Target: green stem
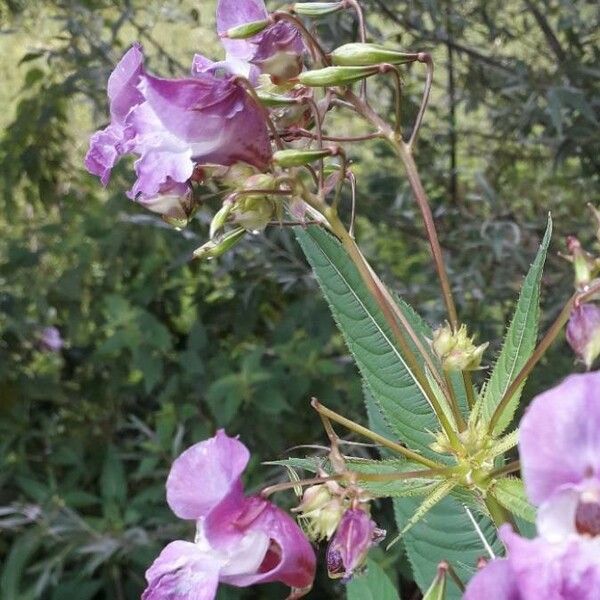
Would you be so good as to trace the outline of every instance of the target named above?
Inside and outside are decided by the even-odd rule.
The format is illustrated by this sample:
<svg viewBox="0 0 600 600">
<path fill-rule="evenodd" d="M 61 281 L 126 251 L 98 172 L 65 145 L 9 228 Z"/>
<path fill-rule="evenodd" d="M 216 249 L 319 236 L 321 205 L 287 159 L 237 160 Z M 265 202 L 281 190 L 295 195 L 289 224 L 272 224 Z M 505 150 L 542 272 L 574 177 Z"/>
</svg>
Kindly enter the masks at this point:
<svg viewBox="0 0 600 600">
<path fill-rule="evenodd" d="M 469 371 L 463 371 L 462 374 L 464 384 L 466 393 L 468 406 L 471 411 L 474 407 L 476 402 L 471 374 Z"/>
<path fill-rule="evenodd" d="M 397 443 L 392 441 L 345 417 L 320 404 L 315 398 L 310 402 L 313 407 L 319 414 L 323 414 L 331 420 L 340 424 L 348 429 L 373 441 L 378 444 L 404 456 L 411 461 L 416 462 L 433 469 L 443 469 L 443 466 Z"/>
<path fill-rule="evenodd" d="M 458 450 L 462 445 L 453 427 L 438 401 L 416 356 L 398 323 L 395 313 L 388 298 L 382 291 L 383 285 L 376 277 L 360 251 L 358 247 L 341 222 L 335 210 L 330 209 L 325 213 L 334 235 L 338 236 L 353 262 L 357 268 L 365 284 L 379 306 L 391 329 L 396 342 L 408 367 L 422 391 L 427 398 L 452 446 Z"/>
<path fill-rule="evenodd" d="M 463 417 L 459 407 L 453 384 L 448 374 L 445 372 L 445 380 L 449 393 L 451 402 L 450 403 L 451 408 L 455 421 L 460 432 L 464 431 L 466 428 L 466 424 Z"/>
<path fill-rule="evenodd" d="M 488 431 L 492 434 L 496 426 L 504 411 L 516 392 L 520 389 L 534 368 L 561 332 L 568 320 L 578 294 L 572 296 L 533 353 L 506 391 L 493 414 L 489 424 Z"/>
</svg>

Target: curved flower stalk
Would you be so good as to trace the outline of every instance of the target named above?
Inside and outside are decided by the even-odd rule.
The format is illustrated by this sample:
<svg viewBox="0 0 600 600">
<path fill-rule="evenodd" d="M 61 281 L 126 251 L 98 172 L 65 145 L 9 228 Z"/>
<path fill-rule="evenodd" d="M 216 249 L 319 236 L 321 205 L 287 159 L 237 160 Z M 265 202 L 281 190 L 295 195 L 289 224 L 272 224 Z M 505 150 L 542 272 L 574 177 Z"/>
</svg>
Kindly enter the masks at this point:
<svg viewBox="0 0 600 600">
<path fill-rule="evenodd" d="M 93 135 L 85 166 L 106 185 L 116 161 L 125 154 L 134 154 L 137 179 L 128 195 L 177 226 L 185 224 L 208 196 L 202 192 L 208 183 L 223 201 L 215 208 L 206 243 L 192 253 L 195 258 L 216 258 L 235 247 L 249 233 L 258 234 L 270 226 L 296 226 L 296 233 L 364 379 L 371 429 L 314 401 L 331 443 L 330 463 L 320 466 L 314 479 L 277 485 L 252 498 L 243 498 L 239 477 L 247 461 L 247 450 L 223 434 L 191 449 L 176 461 L 168 483 L 170 505 L 178 516 L 198 522 L 197 542 L 173 542 L 149 569 L 146 599 L 188 598 L 200 588 L 205 598 L 213 598 L 219 582 L 243 585 L 278 580 L 298 589 L 310 585 L 315 557 L 292 519 L 264 499 L 271 492 L 310 484 L 297 511 L 312 541 L 329 541 L 329 573 L 346 581 L 362 571 L 368 549 L 381 540 L 368 506 L 374 498 L 421 497 L 421 503 L 398 525 L 410 558 L 415 528 L 429 511 L 436 511 L 447 498 L 453 502 L 452 517 L 470 529 L 468 546 L 452 566 L 446 556 L 433 553 L 418 584 L 426 591 L 442 563 L 455 582 L 472 574 L 478 547 L 492 549 L 489 531 L 495 525 L 515 557 L 521 545 L 547 543 L 522 541 L 515 528 L 516 516 L 535 521 L 535 509 L 526 499 L 521 479 L 507 476 L 520 472 L 521 462 L 506 457 L 520 439 L 517 429 L 509 430 L 528 376 L 570 320 L 566 337 L 589 369 L 599 353 L 597 301 L 600 297 L 600 259 L 570 238 L 568 257 L 575 270 L 575 293 L 537 344 L 542 274 L 552 235 L 552 219 L 526 278 L 501 350 L 485 384 L 475 387 L 471 373 L 485 367 L 487 343 L 461 322 L 429 202 L 413 156 L 434 80 L 431 55 L 367 43 L 362 10 L 357 0 L 296 5 L 297 11 L 268 13 L 262 0 L 218 1 L 217 26 L 226 54 L 219 62 L 197 53 L 189 77 L 165 80 L 146 71 L 141 47 L 134 44 L 117 66 L 108 83 L 111 119 L 109 126 Z M 354 238 L 358 183 L 352 169 L 352 144 L 378 139 L 391 147 L 401 162 L 422 217 L 447 314 L 447 324 L 434 329 L 408 306 L 395 298 L 368 263 Z M 328 51 L 298 15 L 317 17 L 344 11 L 357 15 L 361 41 Z M 413 124 L 403 123 L 401 70 L 409 63 L 423 68 L 424 86 L 420 108 Z M 380 460 L 361 461 L 342 455 L 332 421 L 373 442 L 387 454 Z M 390 124 L 367 92 L 366 79 L 391 76 L 396 94 L 394 117 Z M 594 531 L 596 515 L 584 499 L 596 496 L 577 479 L 569 493 L 585 504 L 577 525 Z M 363 126 L 357 135 L 336 132 L 328 116 L 336 109 Z M 540 507 L 538 519 L 549 518 L 547 497 L 530 497 Z M 220 462 L 221 445 L 231 447 L 232 464 Z M 350 196 L 348 222 L 340 208 L 348 190 Z M 513 561 L 493 563 L 487 572 L 498 573 Z M 194 483 L 196 471 L 208 487 L 198 490 Z M 557 560 L 569 562 L 571 554 L 565 551 Z M 441 590 L 445 585 L 440 578 L 432 589 Z"/>
<path fill-rule="evenodd" d="M 535 398 L 521 423 L 519 447 L 523 474 L 528 497 L 538 507 L 537 526 L 539 537 L 532 540 L 522 538 L 505 525 L 500 531 L 507 548 L 508 558 L 493 561 L 476 575 L 467 589 L 465 600 L 493 597 L 499 600 L 535 600 L 542 598 L 568 600 L 592 600 L 598 597 L 600 586 L 600 372 L 570 377 L 557 387 Z"/>
<path fill-rule="evenodd" d="M 146 600 L 165 600 L 169 598 L 180 600 L 213 600 L 220 582 L 240 587 L 277 581 L 284 583 L 296 590 L 294 597 L 298 597 L 312 586 L 315 570 L 315 556 L 310 544 L 292 518 L 268 501 L 258 496 L 244 497 L 241 477 L 251 455 L 242 443 L 219 430 L 216 436 L 193 446 L 180 455 L 173 464 L 167 480 L 167 503 L 179 518 L 196 521 L 196 537 L 194 542 L 174 541 L 165 548 L 146 573 L 148 584 L 142 598 Z"/>
</svg>

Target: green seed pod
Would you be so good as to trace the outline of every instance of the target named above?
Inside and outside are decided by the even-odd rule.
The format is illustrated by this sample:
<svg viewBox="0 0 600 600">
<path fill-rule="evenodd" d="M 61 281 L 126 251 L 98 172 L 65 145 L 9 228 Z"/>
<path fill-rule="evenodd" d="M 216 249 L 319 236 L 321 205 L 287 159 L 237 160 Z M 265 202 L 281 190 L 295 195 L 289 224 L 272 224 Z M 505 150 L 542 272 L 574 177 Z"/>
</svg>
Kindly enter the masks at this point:
<svg viewBox="0 0 600 600">
<path fill-rule="evenodd" d="M 438 572 L 431 586 L 423 597 L 423 600 L 444 600 L 446 597 L 446 586 L 448 566 L 444 561 L 438 565 Z"/>
<path fill-rule="evenodd" d="M 211 260 L 224 254 L 236 245 L 246 235 L 246 229 L 241 228 L 230 231 L 218 240 L 211 240 L 206 243 L 194 251 L 193 254 L 194 258 Z"/>
<path fill-rule="evenodd" d="M 265 29 L 269 24 L 269 20 L 260 20 L 243 24 L 232 28 L 226 31 L 222 36 L 231 39 L 244 39 L 252 37 Z"/>
<path fill-rule="evenodd" d="M 328 67 L 310 71 L 306 71 L 298 75 L 298 81 L 302 84 L 309 87 L 318 87 L 339 86 L 348 85 L 367 78 L 378 73 L 379 67 L 349 66 L 351 67 Z"/>
<path fill-rule="evenodd" d="M 413 53 L 407 53 L 390 49 L 376 44 L 358 43 L 349 43 L 335 49 L 331 55 L 332 63 L 337 66 L 364 66 L 375 65 L 383 63 L 396 64 L 402 64 L 416 61 L 417 55 Z"/>
<path fill-rule="evenodd" d="M 277 165 L 285 168 L 301 166 L 309 164 L 315 161 L 331 155 L 331 150 L 327 149 L 321 150 L 302 150 L 291 149 L 287 150 L 282 150 L 274 153 L 273 160 Z"/>
<path fill-rule="evenodd" d="M 344 2 L 299 2 L 292 5 L 292 11 L 300 15 L 310 17 L 316 18 L 332 14 L 344 8 Z"/>
</svg>

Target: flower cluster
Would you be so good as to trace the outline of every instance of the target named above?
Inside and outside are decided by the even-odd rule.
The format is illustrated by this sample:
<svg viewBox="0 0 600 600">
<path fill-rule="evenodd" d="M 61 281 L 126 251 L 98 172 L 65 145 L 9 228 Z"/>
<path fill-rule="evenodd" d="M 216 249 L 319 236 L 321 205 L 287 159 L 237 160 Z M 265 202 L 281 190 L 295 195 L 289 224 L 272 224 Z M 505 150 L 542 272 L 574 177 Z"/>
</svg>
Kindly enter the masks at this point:
<svg viewBox="0 0 600 600">
<path fill-rule="evenodd" d="M 499 531 L 507 548 L 508 558 L 494 560 L 474 577 L 467 589 L 464 600 L 480 600 L 488 597 L 497 600 L 597 600 L 600 588 L 600 372 L 571 376 L 558 386 L 534 399 L 521 423 L 519 447 L 524 480 L 530 501 L 538 507 L 537 526 L 539 537 L 531 540 L 520 537 L 507 524 Z"/>
<path fill-rule="evenodd" d="M 255 82 L 261 72 L 270 73 L 277 81 L 297 75 L 302 65 L 303 43 L 298 31 L 290 24 L 282 22 L 267 25 L 264 30 L 247 40 L 228 39 L 227 32 L 246 23 L 263 20 L 267 24 L 269 16 L 261 0 L 220 0 L 217 12 L 217 26 L 224 36 L 225 61 L 215 62 L 199 54 L 194 57 L 189 78 L 163 79 L 145 70 L 143 48 L 137 43 L 125 54 L 109 78 L 110 125 L 93 135 L 85 162 L 87 169 L 106 185 L 116 163 L 122 155 L 131 154 L 137 157 L 134 166 L 137 178 L 128 195 L 149 209 L 177 222 L 188 219 L 194 208 L 193 183 L 205 177 L 205 167 L 227 167 L 241 163 L 260 172 L 266 170 L 272 158 L 272 149 L 263 109 L 248 92 L 245 85 L 251 81 Z"/>
</svg>

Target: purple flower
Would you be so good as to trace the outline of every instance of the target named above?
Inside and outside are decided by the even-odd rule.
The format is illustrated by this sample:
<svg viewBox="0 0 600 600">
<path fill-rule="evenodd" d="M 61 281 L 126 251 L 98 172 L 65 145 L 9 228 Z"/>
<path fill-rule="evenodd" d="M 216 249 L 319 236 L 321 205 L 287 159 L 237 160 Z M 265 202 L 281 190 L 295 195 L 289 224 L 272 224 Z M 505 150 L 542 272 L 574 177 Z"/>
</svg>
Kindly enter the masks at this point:
<svg viewBox="0 0 600 600">
<path fill-rule="evenodd" d="M 262 0 L 219 0 L 217 8 L 217 24 L 218 32 L 223 35 L 222 42 L 226 50 L 227 57 L 225 62 L 231 65 L 232 69 L 252 78 L 251 64 L 257 66 L 261 72 L 271 75 L 275 80 L 285 81 L 297 76 L 302 70 L 302 57 L 305 47 L 301 34 L 293 24 L 281 21 L 269 25 L 260 33 L 248 39 L 242 40 L 229 39 L 225 35 L 228 30 L 251 22 L 267 20 L 269 15 Z"/>
<path fill-rule="evenodd" d="M 352 576 L 365 562 L 369 549 L 381 541 L 385 535 L 384 531 L 378 529 L 375 523 L 366 512 L 360 509 L 349 509 L 344 513 L 336 532 L 329 545 L 326 558 L 329 577 L 338 578 L 342 577 L 344 581 L 348 581 Z"/>
<path fill-rule="evenodd" d="M 249 460 L 249 453 L 246 447 L 235 438 L 230 438 L 221 430 L 212 438 L 191 447 L 175 460 L 167 480 L 167 500 L 174 513 L 181 518 L 196 521 L 197 530 L 195 542 L 174 541 L 166 547 L 145 574 L 148 584 L 142 600 L 214 600 L 219 582 L 241 587 L 276 581 L 282 582 L 298 590 L 311 588 L 315 570 L 315 555 L 308 541 L 293 519 L 274 505 L 261 497 L 245 497 L 240 477 Z"/>
<path fill-rule="evenodd" d="M 522 539 L 508 527 L 501 528 L 501 536 L 507 548 L 507 559 L 495 561 L 476 575 L 468 587 L 465 600 L 484 598 L 483 590 L 504 590 L 492 596 L 501 600 L 530 600 L 542 598 L 550 600 L 597 600 L 600 587 L 600 372 L 570 376 L 558 386 L 535 398 L 521 422 L 519 445 L 523 476 L 529 500 L 538 506 L 537 525 L 539 537 L 533 540 Z"/>
<path fill-rule="evenodd" d="M 43 329 L 40 336 L 40 345 L 42 349 L 48 352 L 58 352 L 64 347 L 64 342 L 58 329 L 52 325 Z"/>
<path fill-rule="evenodd" d="M 196 165 L 208 163 L 229 166 L 242 161 L 263 170 L 271 159 L 270 141 L 263 114 L 232 75 L 219 76 L 207 70 L 201 72 L 196 68 L 194 77 L 172 80 L 155 77 L 144 70 L 142 49 L 136 44 L 124 55 L 109 80 L 111 123 L 107 128 L 93 135 L 85 166 L 106 185 L 112 168 L 120 156 L 126 153 L 133 153 L 139 157 L 135 164 L 137 179 L 129 196 L 146 204 L 158 202 L 166 187 L 171 197 L 178 184 L 183 196 L 186 192 L 186 185 L 192 176 Z"/>
<path fill-rule="evenodd" d="M 600 354 L 600 307 L 594 304 L 584 304 L 573 309 L 566 331 L 566 337 L 569 344 L 578 357 L 583 361 L 588 369 L 591 367 L 594 361 Z"/>
</svg>

